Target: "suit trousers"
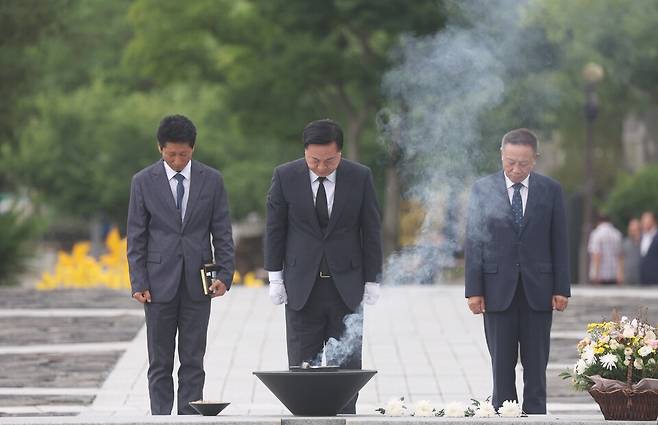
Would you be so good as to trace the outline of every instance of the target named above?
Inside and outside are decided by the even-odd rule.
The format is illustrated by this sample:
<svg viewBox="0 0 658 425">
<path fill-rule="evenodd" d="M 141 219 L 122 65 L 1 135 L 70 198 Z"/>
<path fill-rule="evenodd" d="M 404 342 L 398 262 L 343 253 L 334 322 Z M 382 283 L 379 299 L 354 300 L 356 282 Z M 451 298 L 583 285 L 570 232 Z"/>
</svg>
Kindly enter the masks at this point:
<svg viewBox="0 0 658 425">
<path fill-rule="evenodd" d="M 546 414 L 546 375 L 550 346 L 550 333 L 552 321 L 552 311 L 536 311 L 531 309 L 527 301 L 520 276 L 512 303 L 507 310 L 500 312 L 485 312 L 484 318 L 485 335 L 492 363 L 493 377 L 493 387 L 492 404 L 497 410 L 505 400 L 518 401 L 515 383 L 516 379 L 515 373 L 519 352 L 523 369 L 523 412 L 530 414 Z"/>
<path fill-rule="evenodd" d="M 355 325 L 361 328 L 357 330 L 358 336 L 352 355 L 338 366 L 348 369 L 362 369 L 362 343 L 363 315 L 362 306 L 353 312 L 343 301 L 332 279 L 318 277 L 307 302 L 301 310 L 296 311 L 286 306 L 286 327 L 288 358 L 290 366 L 300 366 L 303 362 L 318 363 L 325 343 L 331 338 L 340 339 L 345 330 L 344 318 L 348 315 L 357 313 L 361 316 Z M 357 394 L 343 409 L 340 413 L 356 413 Z"/>
<path fill-rule="evenodd" d="M 202 399 L 205 376 L 203 362 L 206 349 L 207 331 L 210 314 L 210 300 L 195 301 L 191 299 L 184 281 L 182 278 L 177 293 L 169 303 L 145 303 L 148 355 L 149 359 L 148 380 L 151 409 L 152 415 L 170 415 L 173 407 L 174 393 L 173 379 L 174 355 L 177 332 L 178 334 L 178 352 L 179 358 L 177 406 L 179 415 L 196 414 L 198 413 L 187 404 L 191 401 Z"/>
</svg>

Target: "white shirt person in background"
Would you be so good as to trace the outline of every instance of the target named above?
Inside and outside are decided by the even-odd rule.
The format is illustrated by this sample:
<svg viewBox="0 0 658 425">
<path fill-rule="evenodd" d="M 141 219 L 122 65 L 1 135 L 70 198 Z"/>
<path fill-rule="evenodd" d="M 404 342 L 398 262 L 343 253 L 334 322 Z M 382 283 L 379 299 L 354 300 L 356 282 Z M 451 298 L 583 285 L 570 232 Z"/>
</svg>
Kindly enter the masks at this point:
<svg viewBox="0 0 658 425">
<path fill-rule="evenodd" d="M 622 235 L 620 231 L 614 227 L 607 216 L 601 214 L 598 219 L 598 223 L 590 235 L 588 245 L 588 252 L 590 256 L 590 263 L 589 278 L 591 283 L 607 285 L 621 285 L 623 281 L 623 262 Z"/>
</svg>

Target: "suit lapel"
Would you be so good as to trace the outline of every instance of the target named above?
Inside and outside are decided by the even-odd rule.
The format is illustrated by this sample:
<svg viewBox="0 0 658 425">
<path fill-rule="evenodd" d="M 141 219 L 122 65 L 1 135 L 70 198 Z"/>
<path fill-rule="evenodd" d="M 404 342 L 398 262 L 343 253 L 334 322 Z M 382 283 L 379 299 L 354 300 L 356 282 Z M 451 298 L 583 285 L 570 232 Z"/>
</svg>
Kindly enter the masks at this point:
<svg viewBox="0 0 658 425">
<path fill-rule="evenodd" d="M 152 168 L 150 174 L 152 179 L 155 195 L 159 198 L 161 203 L 169 209 L 172 217 L 179 217 L 178 209 L 176 207 L 175 201 L 172 194 L 171 189 L 164 166 L 163 161 L 158 161 Z M 180 225 L 180 220 L 177 221 Z"/>
<path fill-rule="evenodd" d="M 347 190 L 346 181 L 350 180 L 342 160 L 336 170 L 336 178 L 334 190 L 334 199 L 330 219 L 325 233 L 325 237 L 332 231 L 343 210 L 347 200 Z"/>
<path fill-rule="evenodd" d="M 301 207 L 305 210 L 313 229 L 317 236 L 322 237 L 323 233 L 320 227 L 315 208 L 313 194 L 311 186 L 310 176 L 308 167 L 303 158 L 300 162 L 300 166 L 297 172 L 298 176 L 296 179 L 297 190 L 295 192 L 300 194 L 302 201 Z"/>
<path fill-rule="evenodd" d="M 186 208 L 185 216 L 183 219 L 183 229 L 190 220 L 190 217 L 196 209 L 195 207 L 196 203 L 206 181 L 206 176 L 204 170 L 200 167 L 196 161 L 192 161 L 191 168 L 190 191 Z"/>
</svg>

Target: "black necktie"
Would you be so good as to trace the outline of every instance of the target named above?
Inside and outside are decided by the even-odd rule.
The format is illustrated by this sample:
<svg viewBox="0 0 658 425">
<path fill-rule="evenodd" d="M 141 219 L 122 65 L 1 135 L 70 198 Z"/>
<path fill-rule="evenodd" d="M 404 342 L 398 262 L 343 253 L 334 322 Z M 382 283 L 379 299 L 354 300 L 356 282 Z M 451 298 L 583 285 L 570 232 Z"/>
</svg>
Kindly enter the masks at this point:
<svg viewBox="0 0 658 425">
<path fill-rule="evenodd" d="M 327 226 L 329 222 L 329 215 L 327 201 L 326 193 L 323 182 L 327 177 L 318 177 L 319 186 L 317 191 L 316 198 L 316 202 L 315 206 L 319 224 L 323 231 Z"/>
<path fill-rule="evenodd" d="M 319 186 L 316 195 L 316 202 L 315 206 L 319 224 L 323 232 L 326 230 L 329 222 L 329 217 L 326 193 L 324 186 L 324 181 L 327 177 L 318 177 Z M 328 278 L 331 274 L 329 268 L 325 255 L 323 254 L 320 265 L 320 277 Z"/>
<path fill-rule="evenodd" d="M 184 194 L 184 188 L 183 181 L 185 178 L 182 174 L 178 173 L 173 177 L 178 181 L 176 191 L 176 205 L 177 209 L 181 210 L 182 208 L 182 202 Z"/>
<path fill-rule="evenodd" d="M 516 183 L 513 185 L 514 193 L 512 199 L 512 206 L 513 220 L 516 227 L 517 233 L 520 233 L 523 216 L 523 211 L 522 200 L 521 196 L 520 191 L 523 186 L 523 183 Z"/>
</svg>

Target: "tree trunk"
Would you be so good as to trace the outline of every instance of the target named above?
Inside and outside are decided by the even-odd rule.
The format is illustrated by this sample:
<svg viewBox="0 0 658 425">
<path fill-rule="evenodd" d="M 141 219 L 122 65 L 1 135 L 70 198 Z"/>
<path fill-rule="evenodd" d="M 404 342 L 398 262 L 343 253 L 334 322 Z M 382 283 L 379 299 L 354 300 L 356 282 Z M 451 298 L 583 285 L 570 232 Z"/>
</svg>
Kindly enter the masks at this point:
<svg viewBox="0 0 658 425">
<path fill-rule="evenodd" d="M 385 258 L 398 249 L 400 220 L 400 181 L 396 165 L 396 161 L 390 160 L 386 168 L 386 184 L 385 199 L 383 211 L 383 249 Z"/>
<path fill-rule="evenodd" d="M 354 116 L 350 117 L 347 124 L 346 135 L 344 142 L 345 142 L 345 149 L 347 154 L 347 158 L 354 161 L 359 161 L 359 145 L 358 141 L 360 137 L 364 127 L 365 120 L 368 115 L 368 109 L 363 109 Z"/>
</svg>

